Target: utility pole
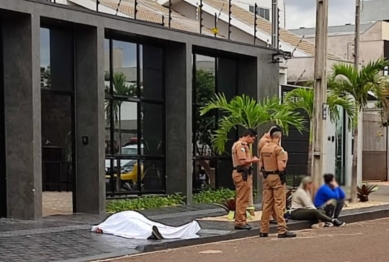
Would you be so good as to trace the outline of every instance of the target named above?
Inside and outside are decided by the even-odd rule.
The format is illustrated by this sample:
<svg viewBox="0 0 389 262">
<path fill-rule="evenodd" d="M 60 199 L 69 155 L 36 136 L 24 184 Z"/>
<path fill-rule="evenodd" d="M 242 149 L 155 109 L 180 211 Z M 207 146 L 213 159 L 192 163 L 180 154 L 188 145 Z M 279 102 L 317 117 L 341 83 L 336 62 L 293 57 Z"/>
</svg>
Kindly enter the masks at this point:
<svg viewBox="0 0 389 262">
<path fill-rule="evenodd" d="M 359 35 L 360 29 L 360 0 L 356 0 L 355 26 L 355 30 L 354 49 L 354 63 L 355 69 L 359 70 L 359 49 L 360 33 Z"/>
<path fill-rule="evenodd" d="M 358 110 L 358 116 L 357 137 L 354 137 L 354 140 L 358 150 L 353 150 L 353 153 L 356 154 L 356 159 L 354 155 L 354 160 L 358 160 L 355 166 L 353 162 L 351 182 L 351 202 L 356 202 L 357 190 L 357 184 L 362 181 L 362 155 L 363 125 L 363 110 Z M 359 54 L 360 32 L 360 9 L 361 1 L 357 0 L 355 2 L 355 27 L 354 50 L 354 66 L 356 71 L 359 72 Z"/>
<path fill-rule="evenodd" d="M 279 35 L 278 33 L 279 29 L 279 19 L 278 4 L 278 0 L 272 0 L 272 40 L 272 46 L 274 49 L 278 49 L 279 44 L 278 46 L 279 41 L 278 37 Z"/>
<path fill-rule="evenodd" d="M 318 186 L 322 184 L 322 177 L 325 172 L 326 148 L 326 120 L 328 116 L 328 108 L 326 104 L 327 96 L 327 74 L 326 70 L 327 48 L 327 38 L 328 16 L 328 0 L 317 0 L 315 48 L 314 82 L 314 93 L 313 128 L 312 169 L 312 174 L 315 185 Z"/>
</svg>

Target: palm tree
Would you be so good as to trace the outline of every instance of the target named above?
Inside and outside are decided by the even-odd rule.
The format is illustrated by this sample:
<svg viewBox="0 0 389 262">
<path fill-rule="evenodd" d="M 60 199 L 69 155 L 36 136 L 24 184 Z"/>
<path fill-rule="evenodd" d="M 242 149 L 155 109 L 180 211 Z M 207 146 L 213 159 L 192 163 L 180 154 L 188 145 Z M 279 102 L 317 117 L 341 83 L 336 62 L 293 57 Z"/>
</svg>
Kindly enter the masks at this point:
<svg viewBox="0 0 389 262">
<path fill-rule="evenodd" d="M 127 82 L 126 77 L 123 73 L 115 73 L 113 76 L 113 91 L 114 95 L 126 97 L 136 96 L 136 85 L 131 85 Z M 122 145 L 121 140 L 121 106 L 124 101 L 118 100 L 108 100 L 106 103 L 105 108 L 107 115 L 107 121 L 110 121 L 111 114 L 110 107 L 112 102 L 113 106 L 113 112 L 112 112 L 114 119 L 115 123 L 118 123 L 118 128 L 119 140 L 118 142 L 119 146 L 119 150 L 120 154 Z M 106 92 L 109 93 L 109 87 L 106 87 Z"/>
<path fill-rule="evenodd" d="M 121 110 L 122 100 L 111 99 L 106 101 L 105 105 L 105 109 L 107 116 L 107 121 L 110 122 L 111 114 L 113 114 L 114 122 L 118 124 L 118 133 L 119 137 L 118 141 L 119 149 L 119 154 L 121 154 L 122 150 L 121 131 L 122 133 L 121 122 Z M 128 97 L 136 95 L 136 85 L 131 85 L 127 82 L 126 77 L 123 73 L 114 73 L 112 81 L 113 87 L 113 94 L 119 96 Z M 117 177 L 116 182 L 117 191 L 120 189 L 120 177 Z M 110 87 L 106 86 L 106 93 L 109 94 L 110 92 L 109 88 Z M 111 113 L 111 103 L 113 105 L 113 109 Z M 107 73 L 105 77 L 107 79 Z M 115 128 L 112 125 L 111 128 Z"/>
<path fill-rule="evenodd" d="M 275 123 L 284 129 L 287 134 L 290 126 L 294 126 L 301 132 L 304 128 L 304 119 L 299 113 L 291 111 L 286 105 L 280 103 L 279 97 L 265 98 L 262 102 L 258 102 L 254 99 L 245 95 L 239 96 L 235 96 L 232 100 L 228 102 L 224 94 L 216 94 L 214 99 L 201 109 L 201 115 L 204 115 L 210 111 L 216 109 L 221 110 L 224 115 L 219 121 L 219 127 L 215 132 L 212 139 L 212 142 L 217 153 L 222 154 L 225 152 L 225 145 L 228 139 L 228 134 L 230 130 L 239 126 L 246 128 L 251 128 L 256 129 L 264 124 Z"/>
<path fill-rule="evenodd" d="M 278 97 L 270 98 L 265 98 L 262 102 L 258 102 L 254 99 L 245 95 L 239 96 L 235 96 L 232 100 L 228 102 L 224 94 L 216 95 L 212 100 L 201 109 L 201 114 L 202 116 L 215 109 L 220 110 L 223 114 L 218 123 L 218 128 L 213 136 L 212 141 L 216 153 L 221 154 L 225 153 L 225 145 L 228 139 L 228 133 L 234 128 L 239 127 L 256 129 L 262 125 L 270 123 L 275 123 L 282 127 L 287 133 L 289 129 L 289 126 L 294 126 L 301 132 L 304 128 L 304 120 L 302 116 L 296 112 L 294 112 L 285 105 L 280 103 L 280 99 Z M 251 188 L 249 208 L 253 210 L 253 188 Z"/>
<path fill-rule="evenodd" d="M 307 168 L 307 175 L 310 176 L 311 174 L 312 153 L 313 131 L 313 122 L 314 96 L 314 90 L 311 88 L 296 88 L 286 94 L 284 103 L 285 102 L 287 106 L 293 110 L 302 110 L 308 116 L 309 124 L 310 124 L 309 131 L 308 163 Z M 351 129 L 356 121 L 355 114 L 356 116 L 354 104 L 352 100 L 348 98 L 339 96 L 332 91 L 329 91 L 327 97 L 327 103 L 329 108 L 330 118 L 333 123 L 339 121 L 340 115 L 340 111 L 339 109 L 343 108 L 347 114 L 349 121 L 349 129 Z"/>
<path fill-rule="evenodd" d="M 386 99 L 384 95 L 385 83 L 383 79 L 382 72 L 383 69 L 389 62 L 383 59 L 379 59 L 369 63 L 358 71 L 354 66 L 347 64 L 334 64 L 333 67 L 332 79 L 334 84 L 331 89 L 338 95 L 343 94 L 349 95 L 353 98 L 357 112 L 358 125 L 354 130 L 353 166 L 352 170 L 351 191 L 351 201 L 356 202 L 358 177 L 362 178 L 362 163 L 358 164 L 358 161 L 361 157 L 362 140 L 358 141 L 362 138 L 363 118 L 362 112 L 367 103 L 369 92 L 375 93 L 379 101 L 384 101 L 384 104 L 387 104 Z"/>
</svg>

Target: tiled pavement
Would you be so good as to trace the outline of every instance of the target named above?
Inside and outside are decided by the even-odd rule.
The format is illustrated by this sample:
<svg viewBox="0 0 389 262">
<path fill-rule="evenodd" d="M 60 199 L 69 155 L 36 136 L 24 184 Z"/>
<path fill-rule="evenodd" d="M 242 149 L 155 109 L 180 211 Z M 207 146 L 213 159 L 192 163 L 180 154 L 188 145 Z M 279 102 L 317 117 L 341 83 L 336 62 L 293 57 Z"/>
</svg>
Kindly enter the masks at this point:
<svg viewBox="0 0 389 262">
<path fill-rule="evenodd" d="M 87 261 L 104 258 L 132 254 L 141 252 L 136 247 L 144 246 L 156 242 L 149 240 L 132 240 L 106 235 L 91 233 L 90 230 L 91 226 L 99 223 L 104 220 L 107 216 L 75 214 L 73 215 L 63 215 L 46 217 L 39 221 L 19 221 L 4 219 L 0 219 L 0 261 L 30 261 L 35 262 L 42 261 Z M 149 219 L 170 225 L 177 226 L 191 221 L 194 219 L 206 216 L 216 216 L 224 214 L 223 210 L 213 205 L 192 205 L 194 206 L 167 208 L 156 210 L 148 210 L 143 212 Z M 224 223 L 209 221 L 201 221 L 200 224 L 202 228 L 201 235 L 203 237 L 230 233 L 232 227 L 230 223 Z"/>
<path fill-rule="evenodd" d="M 0 261 L 9 262 L 29 261 L 33 262 L 54 261 L 91 261 L 134 254 L 144 251 L 156 250 L 164 248 L 188 245 L 194 242 L 176 241 L 172 240 L 168 241 L 133 240 L 90 232 L 91 226 L 99 223 L 104 220 L 107 216 L 75 214 L 73 215 L 66 215 L 46 217 L 41 221 L 20 221 L 0 219 Z M 223 210 L 213 205 L 195 205 L 187 207 L 177 207 L 168 209 L 150 210 L 142 212 L 150 219 L 170 225 L 177 226 L 197 218 L 211 216 L 218 216 L 224 214 Z M 256 235 L 259 231 L 239 232 L 233 231 L 233 222 L 199 221 L 202 228 L 199 241 L 206 239 L 208 242 L 232 238 L 250 236 L 245 234 Z M 371 219 L 374 212 L 381 208 L 375 207 L 364 209 L 365 215 L 363 219 Z M 346 210 L 344 215 L 354 218 L 358 215 L 359 210 Z M 293 221 L 289 223 L 291 228 L 294 224 L 294 229 L 304 228 L 308 225 Z M 380 216 L 389 214 L 389 206 L 385 206 L 386 213 Z M 258 229 L 258 223 L 252 223 L 254 229 Z"/>
<path fill-rule="evenodd" d="M 163 248 L 187 245 L 195 243 L 188 241 L 170 241 L 132 240 L 106 235 L 90 233 L 91 226 L 101 222 L 108 216 L 78 214 L 68 215 L 47 216 L 40 221 L 19 221 L 4 219 L 0 219 L 0 261 L 9 262 L 29 261 L 33 262 L 54 261 L 88 261 L 134 254 L 144 251 L 155 250 Z M 208 204 L 166 208 L 141 212 L 152 220 L 174 226 L 180 225 L 202 217 L 217 216 L 225 214 L 224 210 L 214 205 Z M 202 228 L 199 241 L 217 241 L 252 235 L 256 235 L 258 231 L 238 232 L 233 230 L 233 224 L 228 222 L 204 221 L 199 221 Z M 344 212 L 346 222 L 376 218 L 389 215 L 389 206 L 366 208 L 362 210 L 345 210 Z M 307 227 L 306 223 L 291 221 L 289 225 L 295 230 Z M 385 192 L 381 197 L 387 199 L 389 192 Z M 254 229 L 258 229 L 258 223 L 252 223 Z"/>
</svg>

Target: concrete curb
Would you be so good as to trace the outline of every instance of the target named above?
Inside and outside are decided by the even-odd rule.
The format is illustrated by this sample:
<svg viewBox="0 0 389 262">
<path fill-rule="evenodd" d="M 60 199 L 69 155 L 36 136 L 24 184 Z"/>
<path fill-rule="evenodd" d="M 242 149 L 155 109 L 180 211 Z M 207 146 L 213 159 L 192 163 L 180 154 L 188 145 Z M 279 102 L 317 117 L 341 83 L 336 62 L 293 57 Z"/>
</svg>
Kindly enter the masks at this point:
<svg viewBox="0 0 389 262">
<path fill-rule="evenodd" d="M 143 252 L 151 252 L 182 247 L 185 247 L 195 245 L 206 244 L 215 242 L 231 240 L 240 239 L 248 237 L 259 236 L 259 228 L 257 227 L 252 230 L 248 231 L 237 231 L 233 233 L 224 235 L 212 236 L 200 238 L 185 240 L 166 242 L 155 243 L 146 245 L 140 245 L 136 247 L 136 250 Z M 389 205 L 375 207 L 363 208 L 356 210 L 350 210 L 342 216 L 341 215 L 341 220 L 347 223 L 352 223 L 383 218 L 389 217 Z M 311 223 L 308 221 L 289 221 L 288 226 L 289 230 L 293 231 L 306 229 L 310 228 Z M 277 231 L 276 225 L 271 225 L 270 230 L 271 233 L 276 233 Z"/>
</svg>

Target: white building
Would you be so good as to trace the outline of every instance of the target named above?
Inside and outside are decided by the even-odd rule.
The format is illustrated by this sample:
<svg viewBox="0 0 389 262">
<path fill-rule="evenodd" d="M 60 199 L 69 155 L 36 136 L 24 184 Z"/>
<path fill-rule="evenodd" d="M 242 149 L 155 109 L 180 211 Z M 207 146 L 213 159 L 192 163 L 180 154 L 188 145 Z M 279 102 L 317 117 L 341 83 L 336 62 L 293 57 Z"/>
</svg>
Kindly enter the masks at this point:
<svg viewBox="0 0 389 262">
<path fill-rule="evenodd" d="M 232 3 L 242 8 L 254 13 L 254 9 L 256 3 L 257 5 L 257 15 L 269 21 L 272 21 L 272 0 L 233 0 Z M 285 28 L 286 27 L 285 23 L 286 23 L 285 15 L 286 17 L 285 8 L 285 4 L 284 0 L 278 0 L 279 16 L 279 23 L 281 28 Z"/>
</svg>

